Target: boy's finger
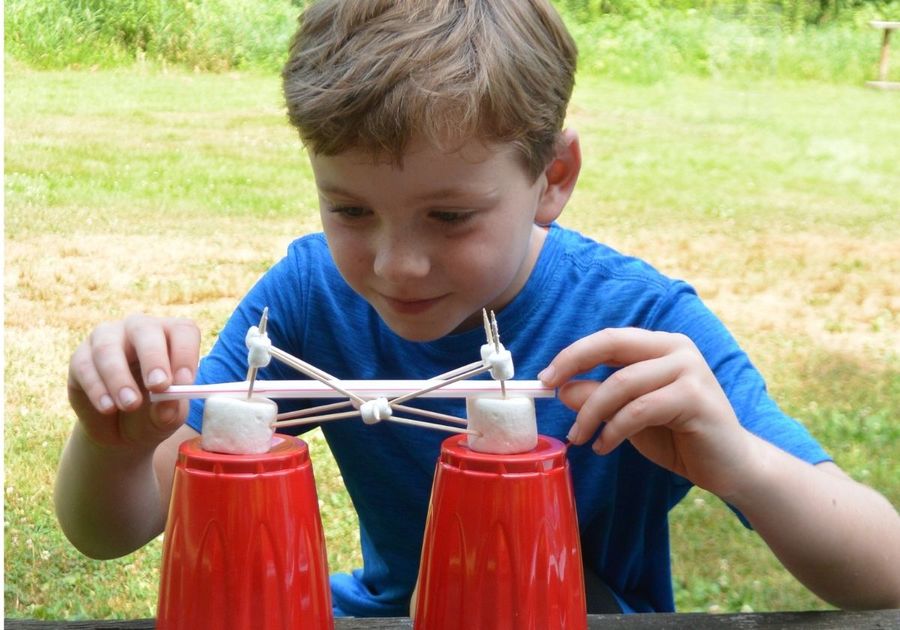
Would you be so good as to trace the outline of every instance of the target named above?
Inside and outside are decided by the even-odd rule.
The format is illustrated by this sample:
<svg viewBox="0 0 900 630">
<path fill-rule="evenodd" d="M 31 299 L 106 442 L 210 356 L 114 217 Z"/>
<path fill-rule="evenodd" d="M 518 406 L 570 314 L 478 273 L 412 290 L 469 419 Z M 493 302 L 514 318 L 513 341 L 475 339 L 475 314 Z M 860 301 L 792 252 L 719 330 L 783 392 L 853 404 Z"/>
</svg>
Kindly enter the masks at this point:
<svg viewBox="0 0 900 630">
<path fill-rule="evenodd" d="M 148 389 L 158 389 L 167 387 L 172 381 L 168 344 L 166 333 L 161 320 L 140 315 L 134 315 L 127 318 L 124 323 L 127 341 L 133 347 L 144 386 Z"/>
<path fill-rule="evenodd" d="M 649 427 L 667 425 L 681 417 L 684 412 L 684 396 L 679 394 L 677 385 L 671 384 L 665 387 L 657 389 L 631 401 L 616 413 L 604 427 L 603 431 L 594 442 L 593 449 L 599 454 L 607 454 L 624 442 Z"/>
<path fill-rule="evenodd" d="M 134 350 L 126 339 L 124 328 L 121 323 L 99 325 L 90 335 L 89 342 L 92 362 L 107 391 L 120 410 L 129 410 L 137 408 L 141 401 L 140 388 L 133 378 L 130 366 L 130 361 L 134 354 Z"/>
<path fill-rule="evenodd" d="M 603 330 L 580 339 L 561 351 L 551 362 L 550 366 L 538 375 L 546 386 L 556 387 L 578 374 L 586 372 L 600 365 L 621 366 L 661 357 L 677 348 L 691 343 L 688 338 L 681 334 L 652 331 L 635 328 L 618 328 Z"/>
<path fill-rule="evenodd" d="M 166 327 L 169 340 L 169 358 L 173 376 L 172 384 L 187 385 L 193 383 L 195 371 L 199 361 L 200 339 L 201 335 L 198 327 L 193 321 L 181 318 L 167 320 Z"/>
<path fill-rule="evenodd" d="M 180 427 L 187 415 L 188 407 L 188 401 L 182 400 L 172 400 L 159 402 L 151 405 L 150 417 L 155 427 L 162 433 L 167 435 L 170 434 Z"/>
<path fill-rule="evenodd" d="M 108 415 L 116 409 L 116 405 L 105 384 L 95 368 L 90 348 L 87 342 L 83 342 L 74 352 L 69 364 L 68 381 L 69 399 L 77 413 L 86 410 L 85 402 L 100 412 Z"/>
<path fill-rule="evenodd" d="M 558 399 L 570 409 L 577 412 L 581 409 L 585 402 L 596 389 L 601 385 L 601 381 L 587 380 L 574 380 L 566 383 L 559 388 L 558 393 Z"/>
<path fill-rule="evenodd" d="M 577 444 L 587 440 L 593 435 L 601 423 L 611 418 L 621 409 L 634 400 L 650 392 L 667 386 L 678 378 L 680 367 L 669 355 L 662 358 L 639 362 L 625 367 L 615 372 L 601 384 L 592 390 L 581 402 L 576 420 L 576 425 L 570 439 Z M 566 391 L 571 384 L 567 384 L 560 389 L 560 397 L 568 404 L 569 395 Z M 575 396 L 584 395 L 586 388 L 580 387 L 576 389 Z"/>
</svg>

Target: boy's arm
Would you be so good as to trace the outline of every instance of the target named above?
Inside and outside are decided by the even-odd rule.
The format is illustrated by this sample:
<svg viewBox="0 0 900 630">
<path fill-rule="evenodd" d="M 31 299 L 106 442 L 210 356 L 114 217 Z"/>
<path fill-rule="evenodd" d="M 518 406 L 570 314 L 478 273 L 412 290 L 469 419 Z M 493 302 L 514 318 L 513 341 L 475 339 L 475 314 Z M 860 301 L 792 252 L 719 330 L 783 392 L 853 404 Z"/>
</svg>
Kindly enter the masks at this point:
<svg viewBox="0 0 900 630">
<path fill-rule="evenodd" d="M 107 559 L 123 556 L 139 548 L 160 534 L 165 526 L 178 448 L 183 441 L 199 434 L 185 424 L 155 449 L 129 449 L 105 447 L 95 443 L 77 422 L 62 454 L 54 494 L 55 506 L 60 525 L 73 545 L 86 555 L 96 559 Z"/>
<path fill-rule="evenodd" d="M 137 316 L 98 326 L 73 354 L 69 367 L 68 386 L 69 400 L 78 419 L 61 458 L 54 495 L 57 517 L 64 532 L 74 545 L 85 554 L 97 558 L 110 558 L 130 553 L 156 536 L 164 527 L 178 445 L 196 432 L 183 424 L 189 407 L 184 400 L 151 404 L 146 393 L 150 390 L 160 391 L 173 383 L 191 384 L 199 355 L 199 329 L 189 320 Z"/>
<path fill-rule="evenodd" d="M 647 458 L 719 496 L 741 510 L 789 570 L 813 591 L 837 605 L 849 607 L 894 607 L 900 605 L 900 518 L 890 504 L 873 490 L 849 480 L 835 465 L 812 466 L 755 436 L 741 426 L 724 392 L 697 347 L 684 335 L 635 329 L 607 329 L 584 338 L 561 351 L 540 375 L 546 385 L 560 388 L 560 399 L 578 413 L 568 439 L 579 445 L 591 440 L 598 455 L 606 455 L 627 439 Z M 568 381 L 573 376 L 603 364 L 621 368 L 601 383 L 594 381 Z"/>
<path fill-rule="evenodd" d="M 787 569 L 809 589 L 828 602 L 842 608 L 900 608 L 900 515 L 884 497 L 872 489 L 854 481 L 833 463 L 827 462 L 812 466 L 758 438 L 751 436 L 756 464 L 752 473 L 732 495 L 720 497 L 741 511 Z"/>
</svg>

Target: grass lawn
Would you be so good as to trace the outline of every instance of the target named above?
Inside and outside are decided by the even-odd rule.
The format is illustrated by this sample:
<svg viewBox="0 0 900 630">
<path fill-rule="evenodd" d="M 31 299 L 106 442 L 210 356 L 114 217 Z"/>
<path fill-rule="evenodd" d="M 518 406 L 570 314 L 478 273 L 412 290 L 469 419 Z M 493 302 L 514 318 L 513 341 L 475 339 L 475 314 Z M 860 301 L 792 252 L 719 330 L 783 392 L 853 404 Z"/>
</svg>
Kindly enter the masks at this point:
<svg viewBox="0 0 900 630">
<path fill-rule="evenodd" d="M 95 324 L 136 311 L 194 317 L 199 322 L 207 349 L 238 299 L 296 236 L 317 229 L 314 188 L 301 146 L 284 119 L 277 77 L 246 74 L 159 73 L 140 68 L 93 72 L 34 72 L 8 63 L 5 96 L 5 604 L 8 617 L 153 617 L 161 547 L 159 540 L 120 560 L 95 563 L 76 552 L 58 530 L 50 498 L 59 454 L 73 422 L 64 387 L 69 354 Z M 579 189 L 561 221 L 691 282 L 749 351 L 784 408 L 807 424 L 850 475 L 881 490 L 894 505 L 900 505 L 900 424 L 900 196 L 900 95 L 818 84 L 668 81 L 642 87 L 581 77 L 569 118 L 581 134 L 585 164 Z M 696 490 L 672 513 L 673 559 L 680 610 L 791 610 L 827 607 L 783 571 L 755 535 L 745 530 L 717 498 Z M 323 440 L 316 432 L 311 436 L 331 570 L 346 571 L 360 564 L 354 513 Z"/>
</svg>

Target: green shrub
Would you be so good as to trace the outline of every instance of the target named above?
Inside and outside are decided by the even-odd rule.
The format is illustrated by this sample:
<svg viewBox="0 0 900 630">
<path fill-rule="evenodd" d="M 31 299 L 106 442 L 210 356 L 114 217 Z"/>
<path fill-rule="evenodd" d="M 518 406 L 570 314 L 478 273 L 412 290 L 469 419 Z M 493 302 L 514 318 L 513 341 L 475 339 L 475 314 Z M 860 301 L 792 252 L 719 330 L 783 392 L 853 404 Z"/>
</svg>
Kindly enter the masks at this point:
<svg viewBox="0 0 900 630">
<path fill-rule="evenodd" d="M 866 23 L 873 18 L 900 19 L 900 0 L 884 1 L 855 0 L 555 0 L 580 46 L 583 70 L 631 82 L 652 83 L 674 75 L 790 78 L 856 84 L 874 77 L 878 55 L 878 35 Z M 276 72 L 284 60 L 296 17 L 305 0 L 45 0 L 8 0 L 4 10 L 7 55 L 34 68 L 113 67 L 142 62 L 214 71 L 255 68 Z"/>
<path fill-rule="evenodd" d="M 75 2 L 63 0 L 48 0 L 38 3 L 27 0 L 8 0 L 5 10 L 5 31 L 7 52 L 16 59 L 38 68 L 85 67 L 112 67 L 142 61 L 216 71 L 252 67 L 275 69 L 282 63 L 300 8 L 285 0 L 256 0 L 251 3 L 240 0 L 82 0 Z"/>
<path fill-rule="evenodd" d="M 683 74 L 703 77 L 772 78 L 858 84 L 874 77 L 878 56 L 878 34 L 867 25 L 869 14 L 861 10 L 853 19 L 817 26 L 805 25 L 795 28 L 784 21 L 781 15 L 770 9 L 746 13 L 739 17 L 719 11 L 657 9 L 641 15 L 608 13 L 585 20 L 569 15 L 569 24 L 579 45 L 581 69 L 592 73 L 638 83 L 650 83 Z"/>
</svg>

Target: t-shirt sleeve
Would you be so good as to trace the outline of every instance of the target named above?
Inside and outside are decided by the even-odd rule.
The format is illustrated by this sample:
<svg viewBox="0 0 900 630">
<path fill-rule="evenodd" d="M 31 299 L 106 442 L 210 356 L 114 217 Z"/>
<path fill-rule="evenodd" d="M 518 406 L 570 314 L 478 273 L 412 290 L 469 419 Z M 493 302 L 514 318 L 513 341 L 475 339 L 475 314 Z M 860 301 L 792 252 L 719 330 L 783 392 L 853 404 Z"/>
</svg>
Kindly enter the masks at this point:
<svg viewBox="0 0 900 630">
<path fill-rule="evenodd" d="M 654 329 L 684 333 L 693 340 L 711 368 L 727 396 L 741 424 L 752 433 L 806 462 L 813 464 L 831 460 L 829 456 L 801 423 L 783 412 L 769 394 L 762 376 L 722 323 L 702 302 L 691 287 L 683 282 L 675 282 L 661 302 L 652 321 Z"/>
<path fill-rule="evenodd" d="M 679 281 L 673 284 L 664 299 L 659 302 L 652 329 L 686 334 L 698 347 L 726 394 L 739 421 L 747 430 L 781 449 L 810 464 L 832 461 L 830 457 L 802 423 L 784 413 L 768 393 L 763 377 L 719 319 L 706 307 L 688 284 Z M 745 516 L 733 506 L 729 506 L 746 528 L 753 528 Z"/>
</svg>

